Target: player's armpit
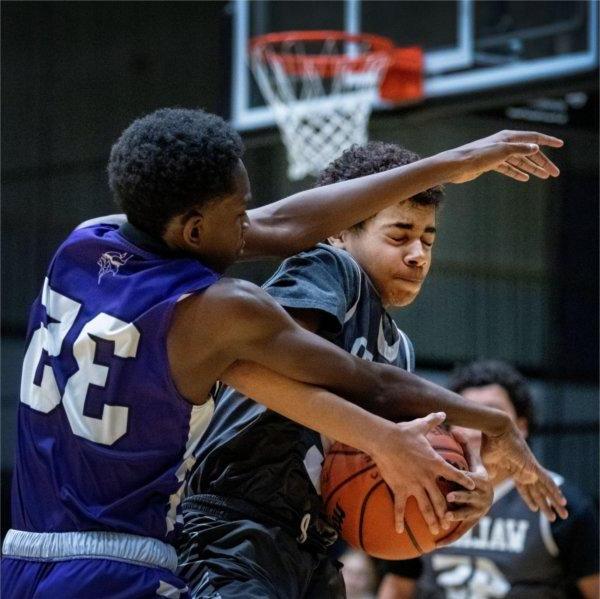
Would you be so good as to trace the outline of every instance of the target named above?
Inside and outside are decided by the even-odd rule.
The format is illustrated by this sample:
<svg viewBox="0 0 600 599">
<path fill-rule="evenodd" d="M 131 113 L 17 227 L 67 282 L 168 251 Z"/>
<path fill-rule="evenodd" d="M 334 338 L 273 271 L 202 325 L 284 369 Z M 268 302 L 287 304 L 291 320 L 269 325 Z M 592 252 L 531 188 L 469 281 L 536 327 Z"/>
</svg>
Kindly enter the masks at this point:
<svg viewBox="0 0 600 599">
<path fill-rule="evenodd" d="M 318 332 L 322 325 L 324 317 L 322 312 L 318 310 L 312 310 L 288 308 L 287 311 L 297 324 L 298 324 L 303 328 L 314 333 Z"/>
</svg>

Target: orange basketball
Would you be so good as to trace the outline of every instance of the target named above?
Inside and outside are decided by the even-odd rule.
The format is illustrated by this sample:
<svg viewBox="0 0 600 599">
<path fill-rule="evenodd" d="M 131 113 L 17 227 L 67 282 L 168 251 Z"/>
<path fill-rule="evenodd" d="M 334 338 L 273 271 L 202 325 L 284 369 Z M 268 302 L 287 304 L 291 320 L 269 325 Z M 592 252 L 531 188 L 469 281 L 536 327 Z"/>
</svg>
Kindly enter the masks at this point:
<svg viewBox="0 0 600 599">
<path fill-rule="evenodd" d="M 436 542 L 449 535 L 453 529 L 443 530 L 436 536 L 432 535 L 419 509 L 414 497 L 408 497 L 405 510 L 405 530 L 401 535 L 395 531 L 393 493 L 382 478 L 374 461 L 367 454 L 340 443 L 335 443 L 326 456 L 323 467 L 321 483 L 322 496 L 328 518 L 346 542 L 374 557 L 396 560 L 413 558 L 433 550 Z M 467 470 L 468 466 L 461 447 L 448 430 L 438 426 L 426 436 L 434 449 L 446 460 L 459 469 Z M 440 478 L 438 484 L 444 495 L 460 486 Z"/>
</svg>

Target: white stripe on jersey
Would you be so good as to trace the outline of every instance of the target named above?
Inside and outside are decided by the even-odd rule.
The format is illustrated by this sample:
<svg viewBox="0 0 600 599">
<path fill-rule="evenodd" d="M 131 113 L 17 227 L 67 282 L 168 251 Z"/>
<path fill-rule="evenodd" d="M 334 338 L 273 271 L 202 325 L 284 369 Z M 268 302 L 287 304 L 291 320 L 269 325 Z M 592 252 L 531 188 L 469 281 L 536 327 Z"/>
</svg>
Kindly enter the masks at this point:
<svg viewBox="0 0 600 599">
<path fill-rule="evenodd" d="M 193 405 L 190 416 L 190 425 L 187 443 L 182 462 L 176 472 L 177 479 L 182 483 L 176 492 L 170 496 L 169 501 L 170 507 L 166 519 L 167 533 L 171 532 L 174 528 L 176 522 L 182 522 L 182 516 L 177 514 L 177 509 L 181 501 L 185 489 L 187 472 L 188 473 L 196 462 L 195 450 L 211 419 L 214 412 L 214 401 L 212 396 L 207 402 L 201 405 Z"/>
<path fill-rule="evenodd" d="M 189 588 L 185 587 L 180 589 L 164 581 L 159 580 L 159 587 L 156 591 L 156 595 L 162 597 L 173 599 L 179 599 L 182 593 L 187 593 L 188 589 Z"/>
<path fill-rule="evenodd" d="M 406 363 L 406 370 L 411 373 L 413 369 L 412 366 L 412 355 L 411 346 L 407 336 L 403 331 L 399 329 L 396 324 L 396 328 L 400 337 L 402 341 L 405 353 Z"/>
</svg>

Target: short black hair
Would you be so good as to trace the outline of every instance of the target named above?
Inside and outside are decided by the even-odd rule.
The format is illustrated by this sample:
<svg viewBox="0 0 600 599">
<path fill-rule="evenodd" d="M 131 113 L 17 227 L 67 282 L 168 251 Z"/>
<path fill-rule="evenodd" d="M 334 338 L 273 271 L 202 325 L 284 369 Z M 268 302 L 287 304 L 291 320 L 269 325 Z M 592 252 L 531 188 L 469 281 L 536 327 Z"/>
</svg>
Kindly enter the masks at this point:
<svg viewBox="0 0 600 599">
<path fill-rule="evenodd" d="M 163 108 L 136 120 L 125 130 L 112 148 L 107 168 L 110 188 L 116 202 L 125 213 L 132 224 L 154 236 L 162 236 L 168 222 L 173 216 L 184 213 L 193 207 L 221 197 L 232 191 L 234 170 L 243 153 L 243 145 L 240 137 L 235 130 L 219 117 L 199 109 Z"/>
<path fill-rule="evenodd" d="M 403 166 L 421 160 L 419 155 L 399 145 L 378 141 L 372 141 L 362 145 L 353 145 L 334 160 L 320 173 L 317 179 L 316 186 L 322 186 L 386 171 L 396 167 Z M 411 201 L 418 205 L 432 205 L 437 207 L 443 199 L 444 195 L 442 186 L 436 186 L 412 197 Z M 350 228 L 355 230 L 362 229 L 366 221 L 362 221 Z"/>
<path fill-rule="evenodd" d="M 527 420 L 529 432 L 533 432 L 535 428 L 534 401 L 529 385 L 523 375 L 508 363 L 498 360 L 479 360 L 464 366 L 458 367 L 451 374 L 447 386 L 450 390 L 459 393 L 470 387 L 481 387 L 496 384 L 502 387 L 507 393 L 518 417 L 522 417 Z"/>
</svg>

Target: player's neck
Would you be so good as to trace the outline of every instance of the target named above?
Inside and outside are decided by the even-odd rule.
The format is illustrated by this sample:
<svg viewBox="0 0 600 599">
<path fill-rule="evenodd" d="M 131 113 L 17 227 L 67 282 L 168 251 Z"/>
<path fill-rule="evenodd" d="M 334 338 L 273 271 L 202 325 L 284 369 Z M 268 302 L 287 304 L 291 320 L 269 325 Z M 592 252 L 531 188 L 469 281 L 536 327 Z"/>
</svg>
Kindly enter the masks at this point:
<svg viewBox="0 0 600 599">
<path fill-rule="evenodd" d="M 164 255 L 173 258 L 182 257 L 180 258 L 189 257 L 188 254 L 178 248 L 171 246 L 165 239 L 155 237 L 128 222 L 124 222 L 119 228 L 120 234 L 131 243 L 140 248 L 155 254 Z"/>
</svg>

